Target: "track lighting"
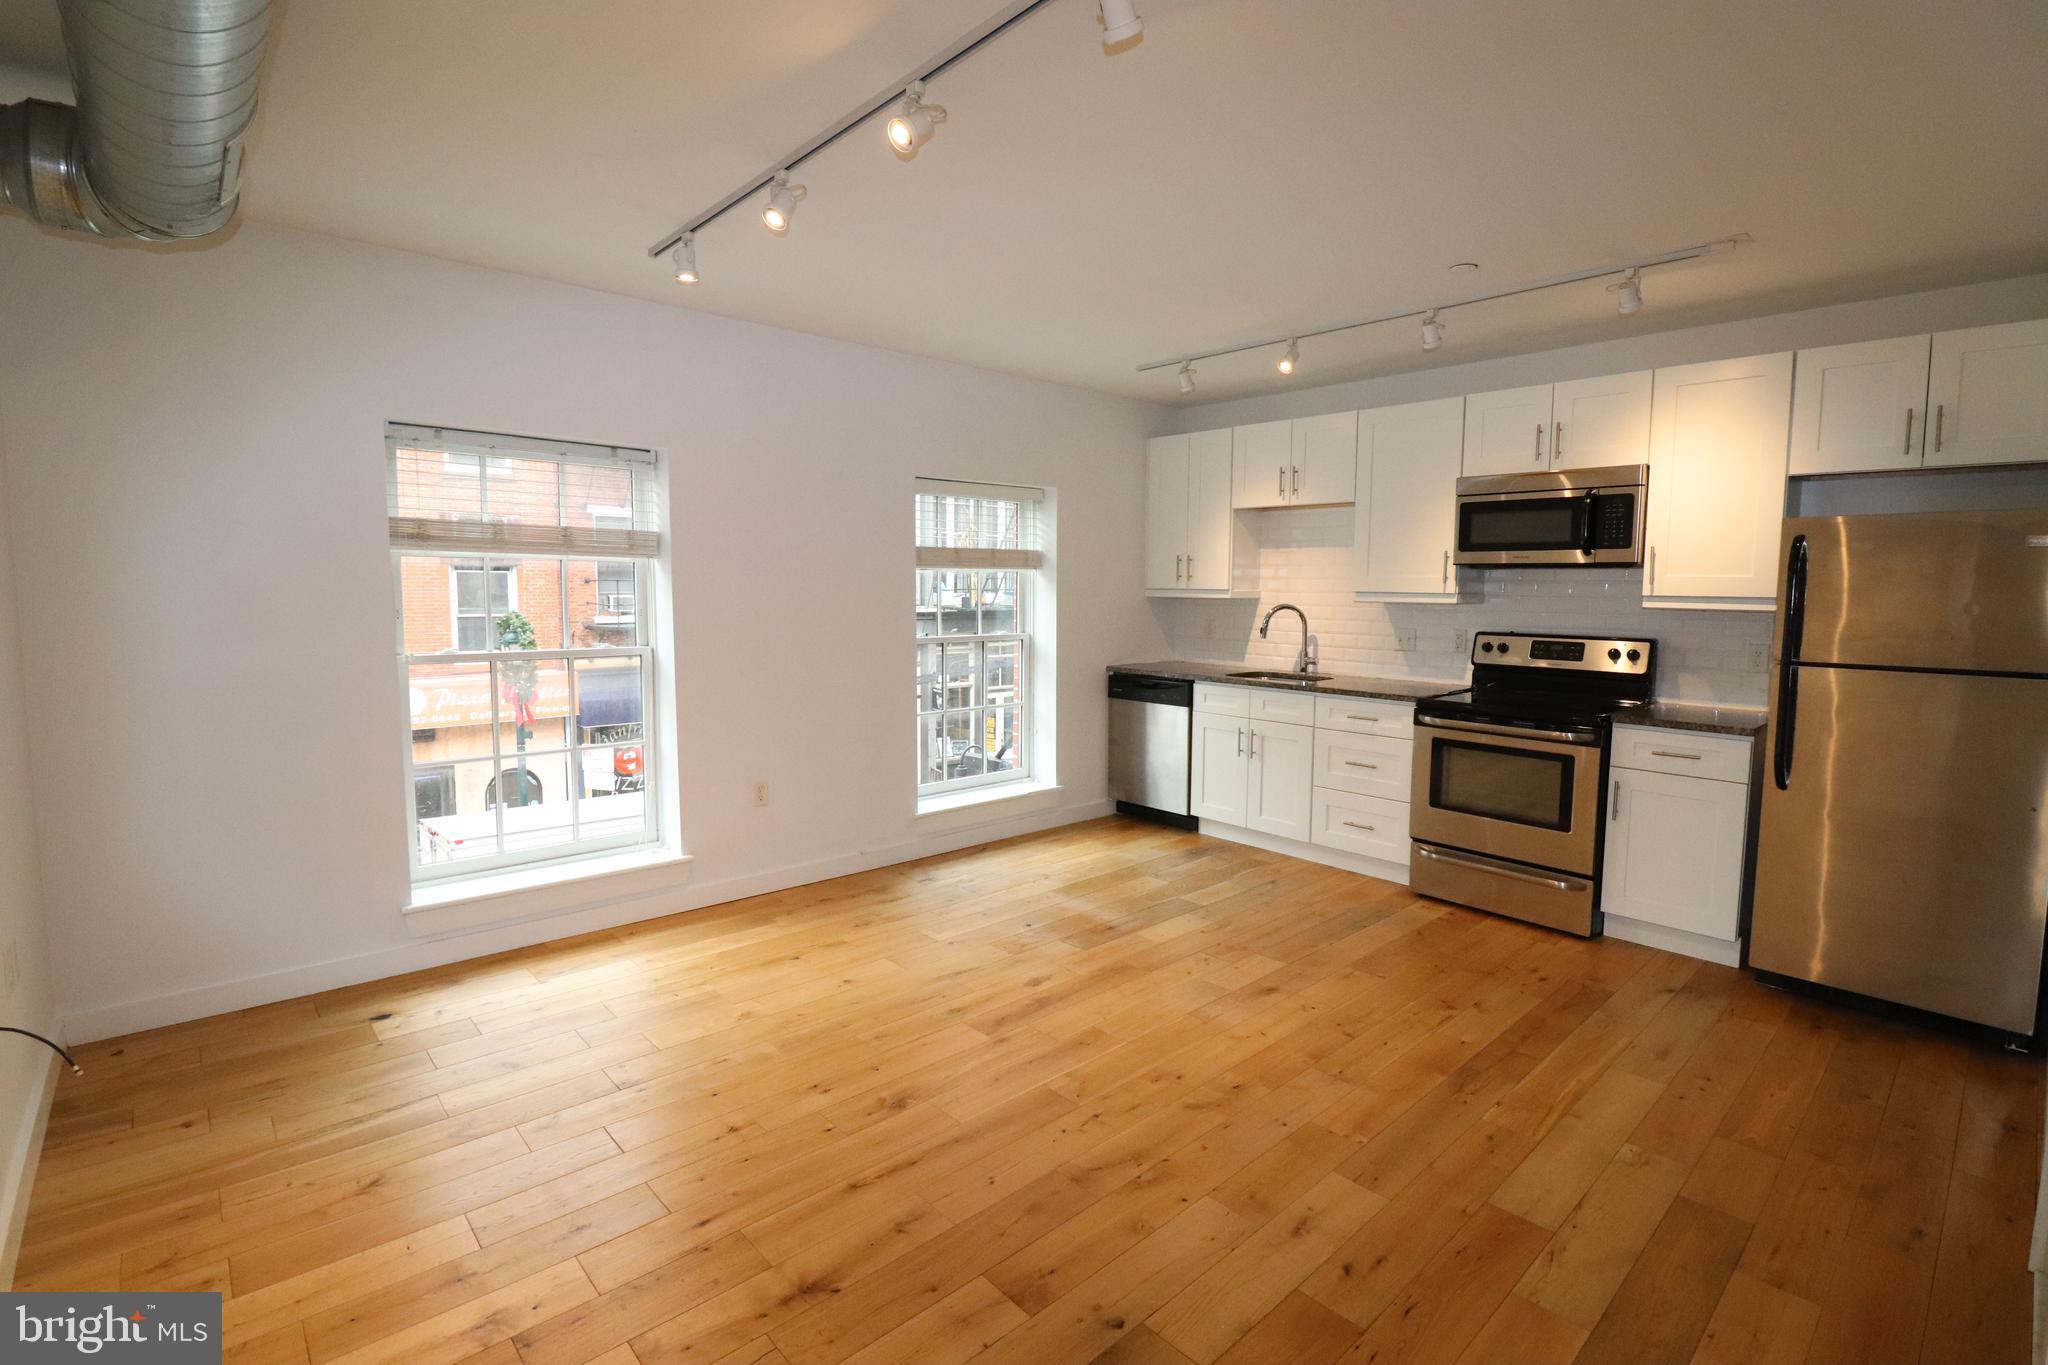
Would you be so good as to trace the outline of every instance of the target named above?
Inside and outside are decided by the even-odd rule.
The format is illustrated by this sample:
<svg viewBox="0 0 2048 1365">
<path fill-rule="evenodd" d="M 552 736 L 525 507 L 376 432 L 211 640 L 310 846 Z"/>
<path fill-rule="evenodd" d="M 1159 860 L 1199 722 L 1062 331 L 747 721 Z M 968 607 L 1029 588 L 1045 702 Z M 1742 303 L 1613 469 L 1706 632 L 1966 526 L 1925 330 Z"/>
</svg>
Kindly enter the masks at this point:
<svg viewBox="0 0 2048 1365">
<path fill-rule="evenodd" d="M 923 100 L 925 85 L 920 81 L 911 84 L 897 113 L 888 120 L 885 133 L 892 148 L 900 157 L 908 159 L 933 136 L 937 124 L 946 121 L 947 111 L 941 106 L 926 104 Z"/>
<path fill-rule="evenodd" d="M 1103 44 L 1105 50 L 1111 50 L 1142 35 L 1143 23 L 1136 11 L 1133 0 L 1099 0 L 1099 18 L 1104 31 Z"/>
<path fill-rule="evenodd" d="M 1631 267 L 1619 283 L 1609 287 L 1617 291 L 1617 308 L 1620 316 L 1626 317 L 1635 315 L 1642 307 L 1643 299 L 1639 267 Z"/>
<path fill-rule="evenodd" d="M 1425 314 L 1421 329 L 1422 349 L 1426 352 L 1431 352 L 1440 348 L 1443 343 L 1444 326 L 1438 319 L 1438 310 L 1433 308 Z"/>
<path fill-rule="evenodd" d="M 785 235 L 798 202 L 807 196 L 807 188 L 800 184 L 791 184 L 789 171 L 784 170 L 775 174 L 762 215 L 763 224 L 775 235 Z"/>
<path fill-rule="evenodd" d="M 1295 373 L 1299 359 L 1298 340 L 1290 339 L 1287 349 L 1278 362 L 1276 368 L 1280 374 L 1290 376 Z"/>
<path fill-rule="evenodd" d="M 1194 393 L 1196 386 L 1192 361 L 1183 363 L 1179 371 L 1178 378 L 1181 393 L 1185 395 Z"/>
<path fill-rule="evenodd" d="M 686 234 L 675 249 L 673 256 L 676 283 L 684 285 L 697 285 L 700 281 L 694 247 L 694 234 Z"/>
</svg>

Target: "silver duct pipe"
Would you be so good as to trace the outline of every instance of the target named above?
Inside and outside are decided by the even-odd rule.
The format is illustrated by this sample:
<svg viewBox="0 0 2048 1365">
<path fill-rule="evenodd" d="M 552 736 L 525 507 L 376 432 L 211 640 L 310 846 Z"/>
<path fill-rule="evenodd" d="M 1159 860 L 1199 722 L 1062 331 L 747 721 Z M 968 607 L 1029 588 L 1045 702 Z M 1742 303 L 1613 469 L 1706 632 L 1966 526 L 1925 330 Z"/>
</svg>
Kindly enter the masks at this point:
<svg viewBox="0 0 2048 1365">
<path fill-rule="evenodd" d="M 30 100 L 0 108 L 0 202 L 47 226 L 155 241 L 205 237 L 227 225 L 236 209 L 243 136 L 253 116 L 272 0 L 59 0 L 77 107 Z"/>
</svg>

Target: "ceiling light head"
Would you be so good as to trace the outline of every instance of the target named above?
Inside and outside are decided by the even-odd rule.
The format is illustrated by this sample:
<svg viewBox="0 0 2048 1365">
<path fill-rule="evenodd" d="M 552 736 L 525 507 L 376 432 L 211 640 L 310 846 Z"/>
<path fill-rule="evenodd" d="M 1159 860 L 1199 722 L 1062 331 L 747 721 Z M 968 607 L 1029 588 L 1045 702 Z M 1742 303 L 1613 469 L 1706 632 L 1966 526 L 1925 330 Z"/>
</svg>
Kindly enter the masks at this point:
<svg viewBox="0 0 2048 1365">
<path fill-rule="evenodd" d="M 1178 380 L 1181 393 L 1185 395 L 1192 394 L 1195 390 L 1196 386 L 1192 361 L 1184 361 L 1178 372 Z"/>
<path fill-rule="evenodd" d="M 1298 340 L 1290 339 L 1286 350 L 1277 363 L 1276 367 L 1279 373 L 1285 376 L 1291 376 L 1296 373 L 1299 361 L 1299 353 Z"/>
<path fill-rule="evenodd" d="M 902 104 L 886 124 L 886 136 L 891 147 L 900 158 L 909 159 L 933 136 L 937 125 L 946 121 L 947 112 L 943 107 L 925 103 L 923 97 L 925 87 L 922 82 L 915 82 L 907 90 Z"/>
<path fill-rule="evenodd" d="M 673 256 L 676 283 L 683 285 L 697 285 L 700 281 L 694 247 L 694 233 L 686 234 L 674 249 Z"/>
<path fill-rule="evenodd" d="M 779 236 L 787 232 L 797 204 L 807 196 L 807 188 L 800 184 L 792 184 L 788 169 L 775 174 L 762 215 L 762 221 L 769 231 Z"/>
<path fill-rule="evenodd" d="M 1444 325 L 1438 319 L 1438 310 L 1433 308 L 1426 312 L 1421 327 L 1421 339 L 1422 349 L 1426 352 L 1431 352 L 1441 348 L 1444 338 Z"/>
<path fill-rule="evenodd" d="M 1641 309 L 1643 301 L 1640 272 L 1639 268 L 1631 267 L 1618 284 L 1608 287 L 1617 292 L 1617 309 L 1620 316 L 1626 317 L 1635 315 Z"/>
<path fill-rule="evenodd" d="M 1103 45 L 1106 52 L 1115 52 L 1123 45 L 1142 37 L 1144 23 L 1137 13 L 1133 0 L 1099 0 L 1099 20 L 1103 29 Z"/>
</svg>

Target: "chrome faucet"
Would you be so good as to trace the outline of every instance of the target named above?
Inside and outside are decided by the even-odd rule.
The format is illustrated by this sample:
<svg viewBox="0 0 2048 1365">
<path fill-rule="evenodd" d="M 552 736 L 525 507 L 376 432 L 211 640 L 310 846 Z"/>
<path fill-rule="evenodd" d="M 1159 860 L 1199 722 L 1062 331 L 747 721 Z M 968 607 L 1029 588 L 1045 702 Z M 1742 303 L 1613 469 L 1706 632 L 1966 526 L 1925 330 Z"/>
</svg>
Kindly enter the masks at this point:
<svg viewBox="0 0 2048 1365">
<path fill-rule="evenodd" d="M 1318 661 L 1314 638 L 1310 633 L 1306 615 L 1299 607 L 1289 603 L 1281 603 L 1270 609 L 1261 621 L 1259 632 L 1261 638 L 1267 638 L 1271 620 L 1279 611 L 1292 611 L 1300 618 L 1303 632 L 1303 644 L 1297 672 L 1308 673 L 1316 669 Z"/>
</svg>

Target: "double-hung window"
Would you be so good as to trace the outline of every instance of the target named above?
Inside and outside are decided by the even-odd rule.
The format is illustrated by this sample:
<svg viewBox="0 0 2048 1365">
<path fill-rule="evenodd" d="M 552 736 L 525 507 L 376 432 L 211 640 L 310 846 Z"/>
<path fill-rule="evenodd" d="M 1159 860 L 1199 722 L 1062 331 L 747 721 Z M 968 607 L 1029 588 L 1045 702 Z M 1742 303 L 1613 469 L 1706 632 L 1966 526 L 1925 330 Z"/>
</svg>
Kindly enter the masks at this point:
<svg viewBox="0 0 2048 1365">
<path fill-rule="evenodd" d="M 418 881 L 611 850 L 658 839 L 652 700 L 657 640 L 648 605 L 660 539 L 655 455 L 647 451 L 396 424 L 387 427 L 389 529 L 395 578 L 400 666 L 408 699 L 406 746 L 412 870 Z"/>
<path fill-rule="evenodd" d="M 919 479 L 915 486 L 916 576 L 917 772 L 920 797 L 1026 778 L 1032 775 L 1030 660 L 1033 596 L 1045 567 L 1041 489 Z"/>
</svg>

